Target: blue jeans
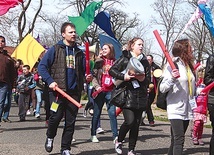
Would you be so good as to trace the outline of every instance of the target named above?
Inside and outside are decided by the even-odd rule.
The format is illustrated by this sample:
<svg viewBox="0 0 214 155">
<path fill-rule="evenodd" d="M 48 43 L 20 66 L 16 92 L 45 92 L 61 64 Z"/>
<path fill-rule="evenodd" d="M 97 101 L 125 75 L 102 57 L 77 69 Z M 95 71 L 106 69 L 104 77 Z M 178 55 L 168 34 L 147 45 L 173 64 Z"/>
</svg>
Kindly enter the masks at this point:
<svg viewBox="0 0 214 155">
<path fill-rule="evenodd" d="M 109 102 L 111 97 L 111 92 L 101 92 L 94 100 L 95 104 L 94 105 L 94 112 L 92 120 L 91 134 L 92 136 L 96 135 L 96 131 L 98 123 L 98 121 L 100 118 L 100 117 L 104 103 L 106 103 L 108 114 L 110 119 L 110 123 L 111 129 L 113 133 L 113 138 L 117 137 L 118 136 L 117 125 L 116 111 L 116 107 L 112 104 Z"/>
<path fill-rule="evenodd" d="M 4 108 L 5 102 L 7 96 L 8 88 L 9 90 L 9 85 L 5 83 L 1 82 L 0 83 L 0 123 L 1 121 L 1 120 Z"/>
<path fill-rule="evenodd" d="M 40 114 L 40 109 L 42 102 L 42 92 L 43 94 L 42 90 L 37 89 L 35 90 L 37 102 L 36 106 L 36 110 L 35 114 Z"/>
<path fill-rule="evenodd" d="M 5 103 L 3 113 L 4 111 L 3 118 L 4 119 L 8 119 L 11 106 L 12 94 L 12 90 L 9 89 L 7 93 Z"/>
</svg>

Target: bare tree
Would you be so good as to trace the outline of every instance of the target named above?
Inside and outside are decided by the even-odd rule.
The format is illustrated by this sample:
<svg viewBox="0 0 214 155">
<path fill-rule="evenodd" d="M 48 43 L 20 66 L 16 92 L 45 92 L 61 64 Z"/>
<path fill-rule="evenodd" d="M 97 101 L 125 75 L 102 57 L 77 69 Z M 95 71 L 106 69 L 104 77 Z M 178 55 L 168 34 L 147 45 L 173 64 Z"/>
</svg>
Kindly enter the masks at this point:
<svg viewBox="0 0 214 155">
<path fill-rule="evenodd" d="M 186 2 L 185 3 L 179 0 L 169 0 L 171 1 L 163 0 L 159 0 L 161 1 L 156 1 L 153 6 L 154 10 L 159 14 L 159 17 L 154 17 L 153 23 L 157 25 L 161 26 L 161 35 L 165 37 L 165 44 L 168 50 L 170 51 L 173 43 L 176 38 L 177 40 L 177 35 L 181 32 L 185 25 L 189 20 L 192 14 L 198 6 L 197 1 L 198 3 L 198 0 L 194 0 Z M 209 31 L 205 23 L 204 17 L 203 17 L 190 25 L 188 29 L 184 34 L 185 35 L 190 39 L 194 48 L 194 52 L 195 56 L 197 62 L 202 61 L 206 59 L 207 55 L 213 53 L 213 37 Z M 212 9 L 213 11 L 214 2 L 210 2 L 211 11 Z M 164 65 L 165 61 L 164 57 L 161 58 L 163 58 L 162 65 Z M 185 6 L 181 8 L 182 5 L 186 5 Z M 163 55 L 158 53 L 157 55 Z"/>
<path fill-rule="evenodd" d="M 5 15 L 0 19 L 0 29 L 1 29 L 3 34 L 6 36 L 10 43 L 11 44 L 16 46 L 16 45 L 22 41 L 25 36 L 29 33 L 32 33 L 35 27 L 36 20 L 38 19 L 38 15 L 41 10 L 43 2 L 43 0 L 38 0 L 37 2 L 39 2 L 37 7 L 35 7 L 35 2 L 34 4 L 32 0 L 25 0 L 24 3 L 21 4 L 21 8 L 20 6 L 17 6 L 15 9 L 11 10 Z M 13 12 L 20 12 L 18 15 Z M 30 17 L 29 19 L 28 15 L 30 11 Z M 18 33 L 18 37 L 17 35 Z"/>
<path fill-rule="evenodd" d="M 172 42 L 175 40 L 176 35 L 178 32 L 177 25 L 179 25 L 178 20 L 179 22 L 178 18 L 179 12 L 178 7 L 181 2 L 182 1 L 176 0 L 169 0 L 171 1 L 165 0 L 157 0 L 153 5 L 154 10 L 158 13 L 159 17 L 153 17 L 153 24 L 158 25 L 161 27 L 161 35 L 164 35 L 165 41 L 163 38 L 163 40 L 165 43 L 166 48 L 170 51 Z M 162 62 L 162 66 L 166 63 L 165 58 L 162 54 L 158 54 L 156 55 L 162 56 L 163 60 Z"/>
</svg>

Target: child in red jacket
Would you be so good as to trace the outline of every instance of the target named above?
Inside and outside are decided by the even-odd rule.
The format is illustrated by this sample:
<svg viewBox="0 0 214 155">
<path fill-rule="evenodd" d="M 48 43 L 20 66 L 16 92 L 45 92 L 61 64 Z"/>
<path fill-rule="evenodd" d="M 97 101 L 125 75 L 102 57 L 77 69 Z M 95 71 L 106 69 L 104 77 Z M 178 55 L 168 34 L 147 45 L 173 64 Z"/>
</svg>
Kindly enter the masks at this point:
<svg viewBox="0 0 214 155">
<path fill-rule="evenodd" d="M 196 101 L 197 107 L 193 109 L 194 118 L 193 119 L 194 122 L 192 136 L 193 140 L 193 144 L 196 145 L 204 145 L 204 142 L 202 140 L 202 136 L 204 124 L 205 123 L 207 122 L 207 94 L 203 94 L 199 92 L 206 86 L 204 84 L 200 84 L 197 89 L 198 96 L 196 97 Z"/>
</svg>

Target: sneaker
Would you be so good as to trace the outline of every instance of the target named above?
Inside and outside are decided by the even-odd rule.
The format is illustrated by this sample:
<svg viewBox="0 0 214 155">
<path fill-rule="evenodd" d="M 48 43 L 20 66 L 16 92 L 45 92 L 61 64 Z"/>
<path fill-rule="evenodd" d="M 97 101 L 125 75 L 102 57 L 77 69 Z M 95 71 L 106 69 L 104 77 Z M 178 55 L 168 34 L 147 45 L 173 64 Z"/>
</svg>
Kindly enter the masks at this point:
<svg viewBox="0 0 214 155">
<path fill-rule="evenodd" d="M 61 150 L 61 155 L 71 155 L 69 150 L 63 150 L 62 152 Z"/>
<path fill-rule="evenodd" d="M 31 115 L 31 111 L 29 110 L 27 110 L 26 115 Z"/>
<path fill-rule="evenodd" d="M 155 126 L 154 121 L 150 121 L 152 122 L 149 122 L 150 127 L 154 127 Z"/>
<path fill-rule="evenodd" d="M 122 143 L 121 142 L 117 142 L 116 140 L 115 146 L 115 150 L 118 155 L 122 155 Z"/>
<path fill-rule="evenodd" d="M 193 142 L 194 145 L 199 145 L 199 142 L 196 137 L 195 139 L 194 137 Z"/>
<path fill-rule="evenodd" d="M 84 110 L 83 113 L 83 117 L 87 117 L 87 110 Z"/>
<path fill-rule="evenodd" d="M 40 114 L 35 114 L 35 118 L 40 118 Z"/>
<path fill-rule="evenodd" d="M 202 139 L 198 139 L 199 146 L 200 145 L 204 145 L 204 141 L 203 143 Z"/>
<path fill-rule="evenodd" d="M 3 122 L 11 123 L 12 121 L 7 118 L 8 119 L 4 119 L 3 117 Z"/>
<path fill-rule="evenodd" d="M 35 108 L 33 111 L 33 116 L 35 116 L 36 112 Z"/>
<path fill-rule="evenodd" d="M 119 137 L 115 137 L 113 141 L 113 145 L 114 144 L 117 142 L 118 138 Z"/>
<path fill-rule="evenodd" d="M 127 155 L 141 155 L 141 153 L 136 153 L 136 152 L 132 150 L 128 152 Z"/>
<path fill-rule="evenodd" d="M 45 147 L 45 148 L 47 152 L 51 152 L 53 148 L 53 139 L 49 138 L 46 138 Z"/>
<path fill-rule="evenodd" d="M 98 129 L 97 127 L 96 133 L 99 134 L 103 134 L 104 132 L 104 131 L 100 126 Z"/>
<path fill-rule="evenodd" d="M 91 136 L 90 140 L 94 143 L 99 143 L 99 141 L 96 136 Z"/>
<path fill-rule="evenodd" d="M 25 117 L 20 117 L 20 120 L 18 121 L 22 122 L 26 121 Z"/>
<path fill-rule="evenodd" d="M 90 109 L 89 112 L 89 113 L 92 117 L 94 112 L 93 110 L 94 109 Z"/>
</svg>

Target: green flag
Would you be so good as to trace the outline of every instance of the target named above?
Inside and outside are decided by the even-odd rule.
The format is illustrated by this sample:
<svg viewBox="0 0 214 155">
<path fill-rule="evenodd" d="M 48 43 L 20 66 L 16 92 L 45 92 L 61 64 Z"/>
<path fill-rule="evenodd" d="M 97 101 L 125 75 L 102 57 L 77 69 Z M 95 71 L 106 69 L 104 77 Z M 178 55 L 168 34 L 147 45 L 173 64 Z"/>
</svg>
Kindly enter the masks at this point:
<svg viewBox="0 0 214 155">
<path fill-rule="evenodd" d="M 76 27 L 76 31 L 79 36 L 81 36 L 85 31 L 90 24 L 94 21 L 95 11 L 99 8 L 100 8 L 102 4 L 102 0 L 101 2 L 93 2 L 88 5 L 81 14 L 80 16 L 76 17 L 72 17 L 68 16 L 70 22 L 72 22 Z"/>
</svg>

